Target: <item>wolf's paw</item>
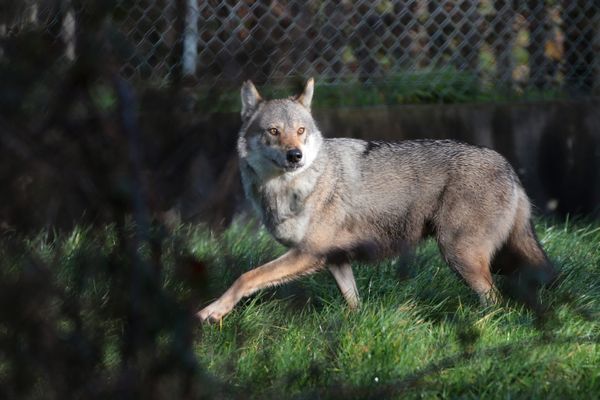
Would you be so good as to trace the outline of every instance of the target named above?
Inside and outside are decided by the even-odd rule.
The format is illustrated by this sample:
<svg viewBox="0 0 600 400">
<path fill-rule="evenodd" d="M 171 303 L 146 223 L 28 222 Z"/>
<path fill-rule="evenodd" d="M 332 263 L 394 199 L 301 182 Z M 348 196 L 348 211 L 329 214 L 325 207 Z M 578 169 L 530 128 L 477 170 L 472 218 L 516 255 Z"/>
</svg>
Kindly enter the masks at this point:
<svg viewBox="0 0 600 400">
<path fill-rule="evenodd" d="M 496 287 L 493 287 L 486 292 L 480 293 L 479 296 L 480 303 L 482 307 L 489 307 L 494 306 L 499 304 L 500 300 L 500 294 Z"/>
<path fill-rule="evenodd" d="M 220 303 L 219 301 L 215 301 L 200 311 L 196 314 L 197 318 L 202 322 L 216 322 L 221 320 L 232 308 L 227 306 Z"/>
</svg>

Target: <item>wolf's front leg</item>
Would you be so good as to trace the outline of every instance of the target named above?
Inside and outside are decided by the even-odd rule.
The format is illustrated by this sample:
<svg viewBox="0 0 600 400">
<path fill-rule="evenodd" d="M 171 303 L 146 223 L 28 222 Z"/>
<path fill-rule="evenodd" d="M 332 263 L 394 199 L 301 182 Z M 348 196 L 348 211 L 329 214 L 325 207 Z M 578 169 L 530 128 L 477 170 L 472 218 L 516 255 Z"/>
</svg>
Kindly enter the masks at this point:
<svg viewBox="0 0 600 400">
<path fill-rule="evenodd" d="M 293 248 L 280 257 L 257 268 L 242 274 L 234 283 L 220 298 L 197 313 L 198 318 L 202 321 L 212 320 L 217 321 L 232 310 L 233 307 L 243 298 L 263 288 L 282 283 L 293 279 L 296 277 L 314 272 L 324 266 L 324 258 L 305 253 Z"/>
<path fill-rule="evenodd" d="M 346 264 L 330 265 L 329 269 L 333 276 L 339 288 L 351 309 L 358 309 L 360 305 L 360 298 L 353 273 L 351 263 L 344 263 Z"/>
</svg>

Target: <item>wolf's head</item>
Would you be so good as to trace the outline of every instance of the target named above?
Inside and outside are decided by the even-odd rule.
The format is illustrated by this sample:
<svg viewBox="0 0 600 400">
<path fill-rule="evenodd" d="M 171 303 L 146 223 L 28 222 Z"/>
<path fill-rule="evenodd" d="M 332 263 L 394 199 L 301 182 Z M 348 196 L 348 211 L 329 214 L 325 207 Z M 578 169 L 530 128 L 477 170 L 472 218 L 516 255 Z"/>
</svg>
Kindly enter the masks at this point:
<svg viewBox="0 0 600 400">
<path fill-rule="evenodd" d="M 322 137 L 311 114 L 310 108 L 314 87 L 314 81 L 311 77 L 307 82 L 303 92 L 299 95 L 285 99 L 263 100 L 252 82 L 246 81 L 243 85 L 241 91 L 242 109 L 241 114 L 243 122 L 238 143 L 239 156 L 244 160 L 258 173 L 264 176 L 286 173 L 297 173 L 307 168 L 315 159 L 322 143 Z"/>
</svg>

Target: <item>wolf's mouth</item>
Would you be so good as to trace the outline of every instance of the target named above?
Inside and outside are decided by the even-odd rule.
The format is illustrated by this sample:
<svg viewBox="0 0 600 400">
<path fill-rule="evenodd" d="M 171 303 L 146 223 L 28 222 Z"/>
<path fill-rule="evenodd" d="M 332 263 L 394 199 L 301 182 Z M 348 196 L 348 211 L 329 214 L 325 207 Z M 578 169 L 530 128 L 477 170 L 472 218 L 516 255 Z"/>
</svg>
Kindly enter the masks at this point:
<svg viewBox="0 0 600 400">
<path fill-rule="evenodd" d="M 301 168 L 305 164 L 301 163 L 303 164 L 297 163 L 299 164 L 289 164 L 283 167 L 284 170 L 290 172 L 288 171 L 293 171 Z"/>
<path fill-rule="evenodd" d="M 290 164 L 292 163 L 286 163 L 282 165 L 274 159 L 270 158 L 269 159 L 277 168 L 282 169 L 287 172 L 290 172 L 299 169 L 304 166 L 304 163 Z"/>
</svg>

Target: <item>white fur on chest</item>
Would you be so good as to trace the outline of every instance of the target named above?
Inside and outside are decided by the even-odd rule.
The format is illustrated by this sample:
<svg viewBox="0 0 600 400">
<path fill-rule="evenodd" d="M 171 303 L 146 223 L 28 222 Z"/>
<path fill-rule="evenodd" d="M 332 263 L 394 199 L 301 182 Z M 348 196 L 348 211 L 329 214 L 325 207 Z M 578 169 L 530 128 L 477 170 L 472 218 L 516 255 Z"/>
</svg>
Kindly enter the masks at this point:
<svg viewBox="0 0 600 400">
<path fill-rule="evenodd" d="M 316 181 L 316 175 L 308 171 L 298 174 L 286 174 L 261 182 L 257 176 L 246 170 L 242 172 L 242 178 L 247 195 L 261 216 L 264 224 L 277 240 L 286 245 L 291 246 L 299 244 L 305 236 L 309 226 L 312 207 L 308 198 L 313 191 Z"/>
</svg>

